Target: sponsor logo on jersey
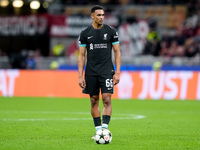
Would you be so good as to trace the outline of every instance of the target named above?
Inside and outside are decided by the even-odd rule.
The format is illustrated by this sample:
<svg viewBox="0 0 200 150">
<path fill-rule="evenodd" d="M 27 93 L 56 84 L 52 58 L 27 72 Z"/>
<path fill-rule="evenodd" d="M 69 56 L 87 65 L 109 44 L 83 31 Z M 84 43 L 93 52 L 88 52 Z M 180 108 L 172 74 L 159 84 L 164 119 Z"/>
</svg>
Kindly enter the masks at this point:
<svg viewBox="0 0 200 150">
<path fill-rule="evenodd" d="M 107 48 L 108 47 L 107 44 L 108 43 L 104 44 L 94 44 L 94 48 L 96 49 L 103 48 Z"/>
<path fill-rule="evenodd" d="M 115 34 L 114 38 L 118 38 L 119 36 L 118 37 L 118 32 L 116 32 L 116 36 Z"/>
</svg>

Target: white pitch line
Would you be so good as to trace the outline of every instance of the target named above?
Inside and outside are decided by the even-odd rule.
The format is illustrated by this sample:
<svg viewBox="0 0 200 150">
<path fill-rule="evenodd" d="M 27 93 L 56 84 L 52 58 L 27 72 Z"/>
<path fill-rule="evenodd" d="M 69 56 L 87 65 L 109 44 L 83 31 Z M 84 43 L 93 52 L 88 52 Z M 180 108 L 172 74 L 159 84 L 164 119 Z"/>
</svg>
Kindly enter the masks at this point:
<svg viewBox="0 0 200 150">
<path fill-rule="evenodd" d="M 62 118 L 58 119 L 50 118 L 39 118 L 37 119 L 2 119 L 2 121 L 54 121 L 52 120 L 57 121 L 70 121 L 85 120 L 92 120 L 92 118 Z M 119 120 L 134 119 L 141 119 L 146 117 L 141 115 L 136 115 L 133 117 L 112 117 L 112 120 Z"/>
<path fill-rule="evenodd" d="M 5 113 L 10 114 L 14 113 L 12 114 L 77 114 L 86 115 L 84 114 L 89 115 L 91 114 L 88 112 L 72 112 L 58 111 L 0 111 L 0 113 Z"/>
<path fill-rule="evenodd" d="M 91 118 L 62 118 L 58 119 L 50 118 L 39 118 L 37 119 L 2 119 L 2 121 L 54 121 L 52 120 L 57 121 L 68 121 L 73 120 L 71 121 L 76 120 L 91 120 Z"/>
<path fill-rule="evenodd" d="M 35 118 L 37 119 L 31 118 L 25 118 L 13 119 L 3 118 L 5 119 L 0 119 L 0 120 L 5 121 L 54 121 L 52 120 L 59 121 L 68 121 L 85 120 L 92 120 L 92 118 L 90 117 L 86 118 L 57 118 L 59 119 L 53 118 Z M 90 115 L 90 113 L 88 112 L 64 112 L 48 111 L 0 111 L 0 113 L 12 113 L 17 114 L 15 113 L 29 114 L 27 113 L 32 114 L 73 114 Z M 116 116 L 120 116 L 118 117 L 114 117 L 110 118 L 113 120 L 117 120 L 134 119 L 141 119 L 147 117 L 143 115 L 129 114 L 125 114 L 117 113 L 117 114 L 115 113 Z"/>
</svg>

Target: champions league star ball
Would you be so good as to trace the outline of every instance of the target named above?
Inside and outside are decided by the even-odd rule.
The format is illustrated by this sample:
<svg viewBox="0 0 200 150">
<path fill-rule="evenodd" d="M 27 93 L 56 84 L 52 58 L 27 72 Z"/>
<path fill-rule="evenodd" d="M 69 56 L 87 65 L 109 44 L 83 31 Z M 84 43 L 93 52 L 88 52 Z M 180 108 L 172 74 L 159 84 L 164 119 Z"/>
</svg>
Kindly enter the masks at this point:
<svg viewBox="0 0 200 150">
<path fill-rule="evenodd" d="M 94 140 L 95 140 L 97 144 L 109 144 L 111 141 L 112 140 L 112 136 L 111 132 L 107 129 L 100 129 L 96 131 Z"/>
</svg>

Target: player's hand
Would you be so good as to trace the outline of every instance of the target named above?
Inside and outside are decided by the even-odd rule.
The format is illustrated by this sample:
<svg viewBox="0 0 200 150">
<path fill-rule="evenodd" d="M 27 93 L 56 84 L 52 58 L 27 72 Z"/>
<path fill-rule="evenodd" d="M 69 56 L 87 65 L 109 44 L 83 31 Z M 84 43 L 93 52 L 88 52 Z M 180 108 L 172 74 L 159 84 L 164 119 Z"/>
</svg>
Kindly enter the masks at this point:
<svg viewBox="0 0 200 150">
<path fill-rule="evenodd" d="M 83 77 L 79 77 L 79 85 L 81 88 L 85 88 L 86 87 L 85 80 Z"/>
<path fill-rule="evenodd" d="M 120 74 L 119 73 L 115 73 L 113 77 L 113 84 L 116 85 L 119 83 L 120 79 Z"/>
</svg>

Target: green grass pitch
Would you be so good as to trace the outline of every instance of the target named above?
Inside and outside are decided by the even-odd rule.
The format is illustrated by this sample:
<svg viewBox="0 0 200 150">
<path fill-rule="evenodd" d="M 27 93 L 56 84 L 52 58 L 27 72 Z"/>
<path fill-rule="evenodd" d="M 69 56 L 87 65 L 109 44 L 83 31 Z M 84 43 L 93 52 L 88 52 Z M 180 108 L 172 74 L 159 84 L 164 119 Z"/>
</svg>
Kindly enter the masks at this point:
<svg viewBox="0 0 200 150">
<path fill-rule="evenodd" d="M 200 150 L 200 101 L 184 101 L 176 100 L 172 101 L 162 100 L 112 100 L 113 111 L 109 128 L 113 136 L 112 142 L 107 145 L 98 145 L 90 138 L 94 135 L 95 131 L 92 118 L 90 114 L 90 103 L 89 99 L 69 98 L 21 98 L 17 97 L 13 98 L 6 98 L 0 97 L 0 150 L 98 150 L 102 149 L 115 150 L 186 150 Z M 102 103 L 100 100 L 100 102 L 102 111 Z"/>
</svg>

